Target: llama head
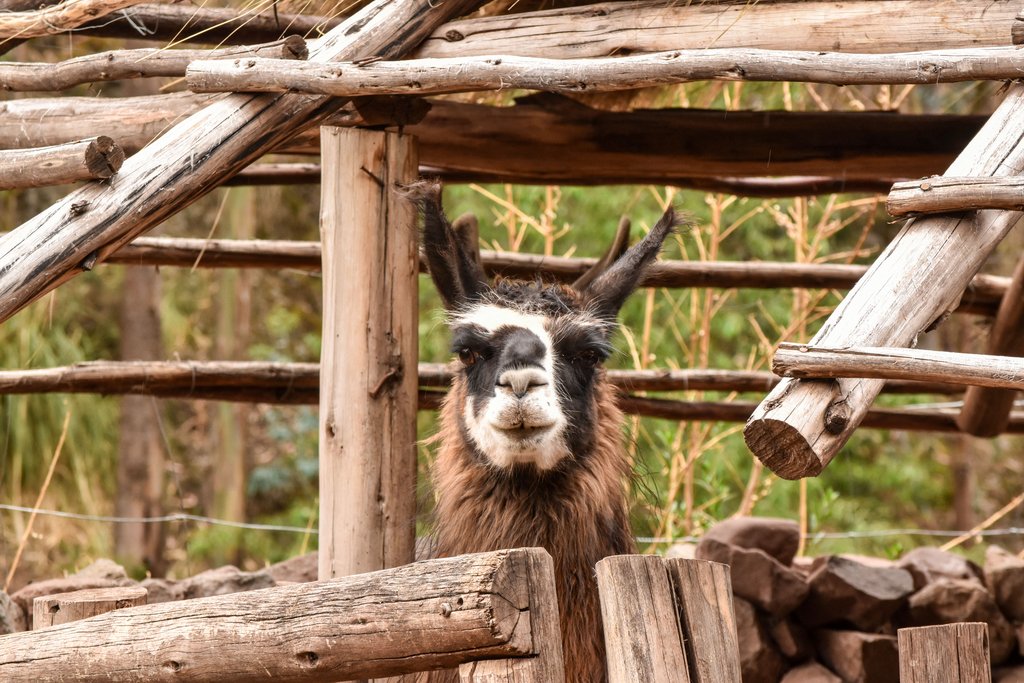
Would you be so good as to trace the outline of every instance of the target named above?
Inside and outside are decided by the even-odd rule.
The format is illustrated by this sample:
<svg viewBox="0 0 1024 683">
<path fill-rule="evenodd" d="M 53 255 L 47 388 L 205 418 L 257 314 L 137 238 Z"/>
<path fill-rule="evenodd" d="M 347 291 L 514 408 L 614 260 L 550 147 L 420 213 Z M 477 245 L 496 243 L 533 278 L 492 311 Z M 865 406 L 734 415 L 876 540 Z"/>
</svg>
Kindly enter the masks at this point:
<svg viewBox="0 0 1024 683">
<path fill-rule="evenodd" d="M 441 206 L 439 185 L 427 185 L 420 195 L 424 218 L 423 249 L 430 273 L 445 306 L 452 335 L 452 349 L 460 364 L 451 396 L 460 404 L 446 406 L 446 410 L 457 410 L 461 434 L 482 464 L 500 468 L 529 466 L 548 471 L 586 451 L 595 437 L 595 384 L 604 380 L 599 366 L 611 353 L 610 341 L 619 309 L 657 256 L 664 240 L 677 224 L 676 214 L 670 208 L 643 240 L 627 250 L 629 223 L 624 219 L 608 254 L 571 286 L 503 279 L 491 284 L 481 265 L 475 218 L 464 217 L 450 224 Z"/>
</svg>

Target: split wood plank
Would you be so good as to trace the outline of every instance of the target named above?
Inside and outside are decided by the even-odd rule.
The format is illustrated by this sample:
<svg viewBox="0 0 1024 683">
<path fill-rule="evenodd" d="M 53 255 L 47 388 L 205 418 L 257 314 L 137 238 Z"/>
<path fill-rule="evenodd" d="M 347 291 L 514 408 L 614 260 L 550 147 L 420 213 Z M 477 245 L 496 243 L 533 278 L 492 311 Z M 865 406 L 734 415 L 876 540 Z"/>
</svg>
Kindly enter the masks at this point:
<svg viewBox="0 0 1024 683">
<path fill-rule="evenodd" d="M 198 60 L 235 59 L 245 57 L 273 58 L 280 60 L 304 60 L 309 54 L 304 38 L 291 34 L 287 38 L 259 45 L 232 47 L 214 50 L 154 49 L 119 50 L 97 53 L 53 63 L 0 62 L 0 91 L 51 91 L 64 90 L 80 84 L 146 77 L 184 77 L 188 63 Z"/>
<path fill-rule="evenodd" d="M 418 50 L 414 57 L 465 57 L 496 53 L 549 58 L 581 58 L 671 50 L 737 47 L 832 52 L 898 52 L 910 44 L 920 49 L 947 49 L 1011 44 L 1010 27 L 1020 6 L 1010 1 L 906 0 L 774 1 L 732 4 L 727 2 L 679 3 L 643 0 L 636 2 L 608 2 L 568 8 L 458 20 L 442 25 Z"/>
<path fill-rule="evenodd" d="M 33 601 L 33 631 L 85 619 L 116 610 L 147 604 L 148 592 L 143 586 L 125 586 L 109 588 L 87 589 L 54 595 L 36 597 Z"/>
<path fill-rule="evenodd" d="M 0 394 L 71 393 L 121 394 L 141 394 L 166 398 L 213 399 L 275 403 L 318 403 L 320 367 L 317 363 L 292 363 L 247 361 L 92 361 L 69 366 L 20 370 L 0 370 Z M 612 370 L 606 371 L 609 382 L 623 391 L 679 391 L 766 392 L 780 380 L 770 372 L 703 369 L 682 369 Z M 904 382 L 896 380 L 886 383 L 885 392 L 904 394 L 959 394 L 963 387 L 946 383 Z M 439 363 L 419 363 L 418 368 L 418 387 L 448 387 L 453 377 L 451 366 Z"/>
<path fill-rule="evenodd" d="M 24 39 L 54 34 L 77 28 L 81 25 L 133 5 L 141 4 L 142 0 L 67 0 L 59 4 L 28 11 L 6 12 L 0 13 L 0 39 Z"/>
<path fill-rule="evenodd" d="M 729 565 L 700 560 L 664 560 L 674 590 L 689 670 L 691 683 L 741 683 L 740 657 L 736 622 L 733 606 Z"/>
<path fill-rule="evenodd" d="M 875 188 L 881 178 L 887 188 L 894 179 L 919 177 L 941 173 L 981 127 L 986 117 L 950 115 L 912 115 L 878 112 L 730 112 L 684 109 L 637 110 L 630 112 L 600 111 L 549 93 L 520 99 L 514 107 L 497 107 L 429 99 L 432 108 L 421 121 L 408 123 L 402 129 L 420 140 L 420 161 L 425 170 L 453 181 L 578 184 L 668 184 L 712 190 L 720 183 L 739 178 L 737 188 L 758 190 L 750 179 L 813 176 L 820 180 L 796 181 L 796 191 L 822 189 L 820 177 L 829 178 L 829 190 L 851 191 Z M 50 145 L 109 132 L 115 124 L 119 142 L 129 155 L 216 97 L 187 93 L 140 98 L 42 98 L 0 102 L 0 149 Z M 273 146 L 275 152 L 319 154 L 319 132 L 314 129 Z M 329 125 L 364 125 L 364 119 L 354 112 L 329 118 Z M 716 179 L 715 185 L 700 179 Z"/>
<path fill-rule="evenodd" d="M 173 127 L 143 151 L 130 157 L 114 181 L 107 185 L 92 184 L 72 193 L 0 239 L 0 321 L 5 320 L 37 298 L 99 262 L 127 242 L 188 205 L 298 131 L 317 123 L 338 109 L 342 103 L 329 97 L 286 94 L 278 95 L 230 95 L 222 97 Z M 475 7 L 477 0 L 453 0 L 437 6 L 428 0 L 375 0 L 315 44 L 310 53 L 310 61 L 400 56 L 417 44 L 431 29 L 443 21 Z"/>
<path fill-rule="evenodd" d="M 977 436 L 994 436 L 1004 431 L 1018 394 L 1015 389 L 973 386 L 967 389 L 960 414 L 957 419 L 959 427 L 965 432 Z M 1002 356 L 1024 356 L 1024 256 L 1018 262 L 1012 277 L 1011 285 L 1004 296 L 988 336 L 987 353 Z"/>
<path fill-rule="evenodd" d="M 955 212 L 984 209 L 1024 210 L 1024 177 L 996 177 L 982 178 L 937 176 L 918 180 L 896 182 L 892 187 L 886 202 L 887 211 L 894 216 L 908 216 L 922 214 Z"/>
<path fill-rule="evenodd" d="M 609 683 L 685 683 L 690 681 L 685 653 L 668 572 L 659 556 L 621 555 L 604 558 L 597 563 L 596 568 L 606 646 Z"/>
<path fill-rule="evenodd" d="M 320 522 L 319 578 L 323 580 L 407 564 L 415 559 L 415 540 L 417 447 L 416 440 L 418 329 L 418 212 L 415 204 L 396 190 L 418 179 L 415 141 L 397 133 L 324 127 L 321 132 L 324 166 L 320 213 L 323 250 L 323 308 L 319 422 Z"/>
<path fill-rule="evenodd" d="M 984 623 L 956 623 L 944 625 L 898 629 L 900 681 L 904 683 L 990 683 L 992 679 L 989 648 L 988 625 Z"/>
<path fill-rule="evenodd" d="M 0 189 L 19 189 L 59 185 L 85 180 L 104 179 L 112 177 L 121 167 L 125 159 L 124 149 L 107 135 L 54 146 L 4 151 L 0 158 Z"/>
<path fill-rule="evenodd" d="M 273 680 L 295 683 L 324 682 L 390 675 L 451 666 L 485 657 L 534 656 L 533 608 L 523 582 L 543 583 L 555 591 L 551 563 L 531 562 L 531 556 L 547 553 L 541 548 L 501 551 L 421 562 L 399 568 L 328 581 L 292 585 L 193 600 L 145 605 L 39 631 L 7 635 L 0 651 L 0 678 L 7 683 L 46 683 L 69 680 L 88 682 L 151 681 L 234 681 L 240 683 Z"/>
<path fill-rule="evenodd" d="M 746 81 L 791 81 L 834 84 L 931 84 L 983 80 L 1011 80 L 1024 77 L 1024 55 L 1014 46 L 883 54 L 860 54 L 731 48 L 669 51 L 609 58 L 555 59 L 495 54 L 491 52 L 483 56 L 372 62 L 367 63 L 297 64 L 285 60 L 252 57 L 229 60 L 197 60 L 188 65 L 186 84 L 193 92 L 301 92 L 339 96 L 422 95 L 517 89 L 573 94 L 654 87 L 705 80 Z"/>
<path fill-rule="evenodd" d="M 856 347 L 832 348 L 809 344 L 781 343 L 774 356 L 772 370 L 781 377 L 809 379 L 854 378 L 897 379 L 921 381 L 941 381 L 959 384 L 1014 389 L 1024 389 L 1024 358 L 889 347 Z"/>
<path fill-rule="evenodd" d="M 1018 212 L 983 211 L 974 213 L 911 219 L 883 252 L 811 340 L 811 345 L 832 347 L 912 345 L 919 334 L 953 309 L 970 281 L 986 259 L 1022 215 Z M 783 478 L 792 479 L 817 475 L 826 467 L 862 420 L 884 383 L 880 380 L 842 379 L 829 382 L 786 379 L 767 395 L 744 428 L 746 445 L 767 467 Z M 947 175 L 1010 175 L 1024 171 L 1024 86 L 1014 85 L 990 119 L 947 171 Z"/>
</svg>

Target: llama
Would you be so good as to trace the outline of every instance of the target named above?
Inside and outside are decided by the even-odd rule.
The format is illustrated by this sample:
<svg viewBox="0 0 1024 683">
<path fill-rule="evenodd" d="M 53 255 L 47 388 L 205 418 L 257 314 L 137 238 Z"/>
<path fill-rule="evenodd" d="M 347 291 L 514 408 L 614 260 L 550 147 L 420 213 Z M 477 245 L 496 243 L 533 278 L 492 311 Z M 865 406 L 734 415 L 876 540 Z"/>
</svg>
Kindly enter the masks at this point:
<svg viewBox="0 0 1024 683">
<path fill-rule="evenodd" d="M 446 556 L 525 546 L 543 546 L 554 559 L 567 682 L 596 683 L 606 680 L 603 636 L 594 565 L 605 556 L 634 552 L 626 495 L 631 471 L 621 436 L 622 416 L 601 364 L 611 353 L 610 339 L 620 309 L 678 221 L 670 208 L 645 238 L 626 252 L 629 222 L 623 221 L 609 254 L 571 286 L 499 279 L 492 285 L 482 270 L 475 221 L 449 222 L 442 210 L 439 185 L 427 185 L 420 189 L 424 216 L 423 249 L 430 273 L 446 308 L 459 367 L 441 410 L 440 444 L 433 472 L 436 501 L 435 556 Z"/>
</svg>

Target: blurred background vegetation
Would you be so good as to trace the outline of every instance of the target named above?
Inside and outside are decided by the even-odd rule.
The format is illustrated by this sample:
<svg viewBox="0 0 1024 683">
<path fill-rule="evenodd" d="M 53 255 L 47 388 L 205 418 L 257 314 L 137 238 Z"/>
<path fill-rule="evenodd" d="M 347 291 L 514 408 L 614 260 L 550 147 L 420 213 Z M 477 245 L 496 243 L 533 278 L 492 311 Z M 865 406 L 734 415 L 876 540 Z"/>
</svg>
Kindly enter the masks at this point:
<svg viewBox="0 0 1024 683">
<path fill-rule="evenodd" d="M 742 441 L 740 425 L 629 419 L 623 431 L 637 465 L 633 499 L 633 529 L 656 552 L 737 512 L 805 519 L 809 533 L 806 553 L 848 552 L 890 556 L 939 539 L 903 533 L 886 536 L 818 538 L 819 533 L 970 528 L 1024 489 L 1019 437 L 992 440 L 861 429 L 821 477 L 807 481 L 803 508 L 800 483 L 780 480 L 756 465 Z M 479 217 L 485 249 L 597 257 L 609 242 L 620 214 L 632 217 L 635 240 L 671 201 L 693 219 L 666 249 L 665 258 L 869 263 L 900 227 L 885 215 L 883 198 L 859 195 L 762 200 L 657 187 L 533 187 L 458 185 L 445 190 L 450 215 L 471 211 Z M 317 408 L 144 399 L 160 451 L 159 513 L 179 512 L 293 527 L 291 531 L 244 530 L 199 522 L 174 521 L 161 526 L 156 572 L 181 576 L 229 562 L 250 569 L 317 548 Z M 799 290 L 639 290 L 623 311 L 611 367 L 766 369 L 775 343 L 808 339 L 839 299 L 835 292 Z M 155 275 L 161 358 L 318 361 L 320 336 L 320 279 L 297 271 L 162 268 Z M 0 503 L 32 507 L 42 487 L 68 415 L 68 434 L 41 508 L 95 516 L 114 515 L 122 399 L 83 395 L 9 396 L 0 396 Z M 0 326 L 0 369 L 42 368 L 122 356 L 123 310 L 141 304 L 127 267 L 107 265 L 76 278 Z M 926 113 L 986 113 L 997 100 L 992 86 L 871 87 L 700 83 L 586 99 L 588 105 L 610 108 L 684 106 L 721 109 L 886 110 Z M 318 186 L 218 189 L 155 231 L 165 236 L 318 240 Z M 96 557 L 115 557 L 114 523 L 40 515 L 34 522 L 15 585 L 81 566 Z M 50 61 L 124 46 L 124 41 L 58 38 L 30 41 L 3 58 L 19 61 Z M 436 293 L 427 277 L 421 277 L 420 360 L 446 362 L 448 343 Z M 989 321 L 973 316 L 955 316 L 921 343 L 933 348 L 980 351 Z M 66 193 L 67 188 L 0 193 L 3 230 L 15 227 Z M 421 533 L 429 533 L 429 471 L 434 414 L 419 415 L 421 467 Z M 0 563 L 10 563 L 29 518 L 24 512 L 0 510 Z M 1009 274 L 1022 240 L 1013 234 L 987 266 L 988 273 Z M 79 88 L 67 94 L 107 96 L 142 94 L 137 84 Z M 934 396 L 881 397 L 884 405 L 934 403 L 948 399 Z M 282 9 L 327 13 L 337 2 L 283 4 Z M 239 453 L 234 477 L 218 472 L 227 449 Z M 733 396 L 681 391 L 675 396 L 696 400 L 729 400 Z M 1021 526 L 1021 511 L 1011 511 L 996 526 Z M 476 99 L 506 105 L 515 93 Z M 1013 536 L 998 541 L 1014 551 L 1023 547 Z"/>
</svg>

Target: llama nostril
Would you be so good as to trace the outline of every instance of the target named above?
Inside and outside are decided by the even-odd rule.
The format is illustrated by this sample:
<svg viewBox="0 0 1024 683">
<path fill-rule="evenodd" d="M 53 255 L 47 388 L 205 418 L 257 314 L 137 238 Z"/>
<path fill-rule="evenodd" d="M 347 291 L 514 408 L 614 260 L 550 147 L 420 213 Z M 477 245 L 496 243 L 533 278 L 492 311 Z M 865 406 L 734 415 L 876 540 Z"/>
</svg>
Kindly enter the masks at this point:
<svg viewBox="0 0 1024 683">
<path fill-rule="evenodd" d="M 548 385 L 547 376 L 543 371 L 537 368 L 528 367 L 514 369 L 503 372 L 498 376 L 497 386 L 503 389 L 510 390 L 515 397 L 521 399 L 525 397 L 531 389 Z"/>
</svg>

